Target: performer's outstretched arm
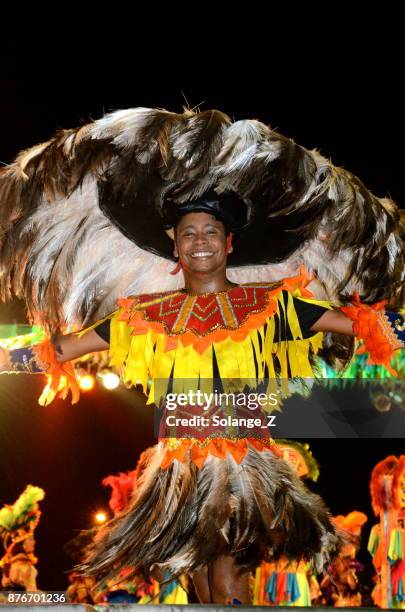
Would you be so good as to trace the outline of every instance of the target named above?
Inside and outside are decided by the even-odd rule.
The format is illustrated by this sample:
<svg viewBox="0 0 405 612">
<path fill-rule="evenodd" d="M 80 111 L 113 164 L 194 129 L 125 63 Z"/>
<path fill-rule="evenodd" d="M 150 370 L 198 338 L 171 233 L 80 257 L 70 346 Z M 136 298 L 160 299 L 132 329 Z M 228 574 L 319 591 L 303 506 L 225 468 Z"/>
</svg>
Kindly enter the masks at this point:
<svg viewBox="0 0 405 612">
<path fill-rule="evenodd" d="M 110 344 L 92 329 L 81 337 L 76 333 L 57 336 L 51 341 L 54 348 L 57 363 L 62 363 L 77 359 L 87 354 L 108 349 Z M 26 371 L 39 372 L 43 371 L 38 362 L 30 368 L 29 362 L 35 355 L 35 346 L 21 349 L 8 350 L 0 347 L 0 372 L 9 371 Z"/>
<path fill-rule="evenodd" d="M 316 332 L 325 331 L 355 336 L 364 343 L 358 352 L 369 352 L 369 364 L 384 365 L 393 376 L 398 374 L 390 367 L 390 361 L 393 356 L 394 351 L 405 348 L 405 318 L 401 313 L 385 310 L 385 302 L 380 302 L 371 306 L 361 303 L 359 297 L 355 296 L 352 305 L 341 307 L 340 311 L 332 310 L 325 312 L 313 325 L 311 329 Z"/>
<path fill-rule="evenodd" d="M 315 332 L 332 332 L 352 336 L 354 335 L 353 326 L 353 321 L 340 311 L 336 310 L 327 310 L 310 329 Z"/>
<path fill-rule="evenodd" d="M 310 329 L 315 332 L 330 332 L 353 336 L 355 335 L 364 340 L 369 340 L 369 336 L 377 336 L 380 332 L 391 345 L 393 350 L 403 349 L 405 345 L 405 329 L 404 316 L 398 313 L 382 310 L 375 310 L 368 306 L 363 304 L 363 309 L 354 308 L 350 306 L 342 308 L 347 311 L 347 315 L 340 311 L 336 310 L 327 310 Z M 370 322 L 370 335 L 364 334 L 365 322 Z"/>
<path fill-rule="evenodd" d="M 44 373 L 48 375 L 48 382 L 38 402 L 43 405 L 50 403 L 56 394 L 65 399 L 70 388 L 72 395 L 72 403 L 76 403 L 79 398 L 79 387 L 72 361 L 87 354 L 108 349 L 110 344 L 92 329 L 82 335 L 75 333 L 57 336 L 52 339 L 33 346 L 19 349 L 9 350 L 0 347 L 0 372 L 13 372 Z"/>
<path fill-rule="evenodd" d="M 109 349 L 109 343 L 105 340 L 93 329 L 81 336 L 76 333 L 58 336 L 53 339 L 53 343 L 55 350 L 58 362 L 61 363 L 79 358 L 90 353 Z"/>
</svg>

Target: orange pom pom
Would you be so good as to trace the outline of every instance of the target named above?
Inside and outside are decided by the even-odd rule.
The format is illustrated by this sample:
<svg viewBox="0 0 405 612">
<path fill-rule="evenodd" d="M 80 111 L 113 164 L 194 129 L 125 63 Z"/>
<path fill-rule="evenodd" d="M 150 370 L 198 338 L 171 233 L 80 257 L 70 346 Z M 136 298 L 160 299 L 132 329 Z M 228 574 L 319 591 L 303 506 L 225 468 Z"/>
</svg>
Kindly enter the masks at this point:
<svg viewBox="0 0 405 612">
<path fill-rule="evenodd" d="M 352 305 L 341 307 L 341 311 L 349 318 L 353 321 L 353 331 L 356 337 L 364 342 L 364 346 L 359 349 L 358 353 L 369 352 L 368 364 L 373 365 L 382 365 L 394 376 L 398 376 L 397 372 L 390 366 L 390 361 L 397 346 L 397 339 L 385 314 L 384 308 L 387 300 L 381 301 L 371 306 L 360 302 L 359 294 L 355 293 Z"/>
</svg>

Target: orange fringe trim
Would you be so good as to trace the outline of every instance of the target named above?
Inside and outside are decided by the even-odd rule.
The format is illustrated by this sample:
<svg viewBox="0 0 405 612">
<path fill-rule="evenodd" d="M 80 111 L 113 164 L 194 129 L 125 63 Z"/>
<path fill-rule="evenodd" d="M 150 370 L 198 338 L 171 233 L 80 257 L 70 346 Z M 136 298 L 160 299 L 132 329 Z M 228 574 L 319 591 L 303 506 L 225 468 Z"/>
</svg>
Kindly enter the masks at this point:
<svg viewBox="0 0 405 612">
<path fill-rule="evenodd" d="M 57 360 L 55 350 L 52 341 L 48 340 L 31 347 L 36 356 L 38 364 L 42 367 L 45 373 L 48 377 L 48 383 L 44 389 L 38 401 L 39 404 L 45 406 L 50 404 L 56 396 L 65 400 L 70 390 L 72 394 L 72 404 L 78 403 L 80 395 L 80 387 L 75 373 L 75 369 L 71 362 L 59 363 Z"/>
<path fill-rule="evenodd" d="M 263 326 L 269 317 L 273 316 L 277 309 L 277 302 L 273 298 L 283 290 L 291 292 L 299 288 L 303 297 L 312 298 L 313 294 L 304 287 L 312 280 L 314 276 L 310 276 L 302 265 L 299 276 L 283 279 L 281 285 L 268 293 L 269 302 L 266 308 L 259 313 L 253 314 L 238 328 L 234 330 L 224 329 L 217 329 L 202 337 L 190 331 L 174 335 L 168 335 L 162 323 L 153 321 L 145 321 L 143 310 L 131 310 L 137 298 L 122 298 L 117 301 L 118 306 L 123 309 L 123 313 L 119 315 L 118 320 L 127 322 L 128 326 L 134 328 L 131 335 L 143 335 L 152 330 L 165 336 L 165 352 L 177 348 L 179 341 L 185 347 L 191 345 L 201 356 L 213 342 L 221 342 L 229 338 L 234 341 L 241 342 L 245 340 L 251 330 L 255 330 Z"/>
<path fill-rule="evenodd" d="M 390 361 L 393 356 L 395 347 L 385 333 L 382 318 L 384 315 L 386 300 L 381 301 L 370 306 L 366 304 L 361 303 L 358 293 L 355 293 L 352 305 L 341 307 L 340 310 L 353 321 L 353 331 L 356 337 L 363 341 L 364 345 L 357 350 L 358 354 L 369 352 L 369 358 L 367 362 L 370 365 L 383 365 L 394 377 L 399 375 L 390 365 Z"/>
<path fill-rule="evenodd" d="M 266 442 L 253 438 L 246 438 L 235 440 L 219 438 L 210 439 L 208 443 L 198 444 L 194 439 L 182 439 L 176 449 L 166 448 L 160 468 L 167 469 L 172 463 L 176 459 L 184 464 L 188 459 L 199 468 L 202 468 L 209 454 L 224 460 L 229 452 L 239 465 L 248 453 L 249 446 L 254 448 L 261 453 L 264 450 L 270 450 L 279 457 L 282 457 L 282 453 L 278 448 L 273 439 L 267 440 Z"/>
</svg>

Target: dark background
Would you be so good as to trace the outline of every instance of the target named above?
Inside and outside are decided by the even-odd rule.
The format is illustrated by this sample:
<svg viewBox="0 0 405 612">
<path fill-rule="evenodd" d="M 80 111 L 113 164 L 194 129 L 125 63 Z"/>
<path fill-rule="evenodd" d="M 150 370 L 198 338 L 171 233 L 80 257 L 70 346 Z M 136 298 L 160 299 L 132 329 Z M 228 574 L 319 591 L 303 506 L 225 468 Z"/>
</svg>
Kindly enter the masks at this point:
<svg viewBox="0 0 405 612">
<path fill-rule="evenodd" d="M 179 112 L 184 105 L 221 109 L 235 119 L 255 117 L 309 148 L 317 148 L 332 160 L 357 174 L 376 195 L 390 195 L 404 208 L 403 165 L 403 108 L 401 47 L 396 29 L 399 15 L 375 13 L 372 25 L 341 7 L 318 24 L 320 13 L 302 22 L 295 8 L 282 17 L 255 12 L 236 27 L 234 9 L 221 21 L 216 10 L 176 7 L 170 15 L 187 23 L 178 33 L 160 14 L 132 20 L 121 7 L 99 27 L 92 21 L 83 23 L 83 15 L 60 15 L 57 25 L 43 31 L 26 21 L 26 31 L 4 38 L 0 78 L 0 162 L 9 163 L 19 151 L 49 138 L 56 129 L 74 127 L 116 109 L 139 106 L 162 107 Z M 106 506 L 108 494 L 99 484 L 104 475 L 133 468 L 140 452 L 152 443 L 152 416 L 134 392 L 92 392 L 73 407 L 59 401 L 44 409 L 35 403 L 41 387 L 40 380 L 3 375 L 0 379 L 0 504 L 13 502 L 28 482 L 46 488 L 42 519 L 37 531 L 40 589 L 64 589 L 69 561 L 61 548 L 79 529 L 90 527 L 95 509 Z M 372 467 L 387 455 L 404 453 L 405 445 L 401 439 L 311 440 L 311 447 L 321 466 L 321 477 L 313 489 L 321 493 L 335 515 L 356 509 L 366 512 L 370 518 L 365 533 L 373 522 L 367 485 Z M 14 305 L 0 307 L 1 323 L 22 320 L 23 311 Z M 367 395 L 355 400 L 369 405 Z"/>
</svg>

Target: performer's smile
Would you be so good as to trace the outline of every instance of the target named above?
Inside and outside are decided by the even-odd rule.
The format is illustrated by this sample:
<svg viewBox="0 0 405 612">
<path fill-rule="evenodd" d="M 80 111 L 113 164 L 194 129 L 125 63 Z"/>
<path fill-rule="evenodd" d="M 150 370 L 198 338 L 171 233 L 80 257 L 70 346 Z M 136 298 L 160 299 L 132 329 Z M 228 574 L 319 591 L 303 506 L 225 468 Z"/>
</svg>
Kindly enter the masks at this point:
<svg viewBox="0 0 405 612">
<path fill-rule="evenodd" d="M 223 223 L 210 214 L 203 212 L 194 212 L 185 215 L 181 219 L 176 229 L 174 254 L 178 257 L 183 269 L 208 274 L 214 274 L 220 270 L 225 270 L 226 266 L 227 253 L 226 248 L 226 231 Z"/>
</svg>

